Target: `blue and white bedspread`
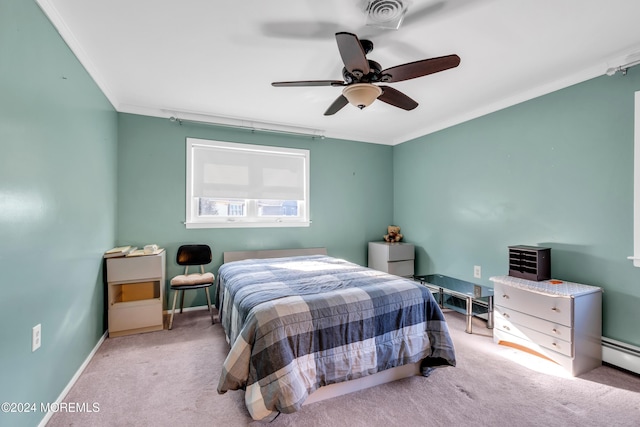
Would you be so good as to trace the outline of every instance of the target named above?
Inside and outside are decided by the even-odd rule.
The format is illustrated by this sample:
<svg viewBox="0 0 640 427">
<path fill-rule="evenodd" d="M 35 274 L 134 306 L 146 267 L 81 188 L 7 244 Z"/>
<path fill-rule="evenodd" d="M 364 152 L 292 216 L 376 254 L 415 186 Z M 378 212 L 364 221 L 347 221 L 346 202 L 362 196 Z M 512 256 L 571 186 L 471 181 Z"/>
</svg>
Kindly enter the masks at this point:
<svg viewBox="0 0 640 427">
<path fill-rule="evenodd" d="M 264 419 L 275 411 L 290 413 L 299 410 L 307 396 L 321 386 L 351 380 L 410 363 L 436 361 L 428 364 L 456 366 L 454 348 L 443 314 L 428 289 L 416 282 L 363 267 L 343 260 L 321 255 L 238 261 L 222 265 L 218 273 L 220 318 L 232 348 L 224 363 L 218 387 L 218 393 L 244 388 L 246 405 L 254 420 Z"/>
</svg>

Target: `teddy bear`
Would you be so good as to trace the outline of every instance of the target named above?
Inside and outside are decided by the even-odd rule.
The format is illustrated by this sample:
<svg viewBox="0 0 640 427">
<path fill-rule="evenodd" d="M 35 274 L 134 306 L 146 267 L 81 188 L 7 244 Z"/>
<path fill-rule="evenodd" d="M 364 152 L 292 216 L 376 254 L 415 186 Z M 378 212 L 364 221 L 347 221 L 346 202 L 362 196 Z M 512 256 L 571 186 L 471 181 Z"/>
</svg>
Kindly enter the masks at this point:
<svg viewBox="0 0 640 427">
<path fill-rule="evenodd" d="M 400 226 L 390 225 L 387 230 L 388 234 L 383 235 L 385 241 L 390 242 L 399 242 L 402 240 L 403 236 L 400 232 Z"/>
</svg>

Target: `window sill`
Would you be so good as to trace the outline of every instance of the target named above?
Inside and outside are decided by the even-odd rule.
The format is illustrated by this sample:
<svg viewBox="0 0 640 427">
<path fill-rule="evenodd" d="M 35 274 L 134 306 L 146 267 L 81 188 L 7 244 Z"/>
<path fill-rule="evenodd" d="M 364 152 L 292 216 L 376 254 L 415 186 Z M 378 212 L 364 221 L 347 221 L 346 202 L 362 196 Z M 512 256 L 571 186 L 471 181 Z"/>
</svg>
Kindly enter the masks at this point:
<svg viewBox="0 0 640 427">
<path fill-rule="evenodd" d="M 302 222 L 233 222 L 228 222 L 205 223 L 201 222 L 184 222 L 186 229 L 217 228 L 276 228 L 309 227 L 312 221 Z"/>
</svg>

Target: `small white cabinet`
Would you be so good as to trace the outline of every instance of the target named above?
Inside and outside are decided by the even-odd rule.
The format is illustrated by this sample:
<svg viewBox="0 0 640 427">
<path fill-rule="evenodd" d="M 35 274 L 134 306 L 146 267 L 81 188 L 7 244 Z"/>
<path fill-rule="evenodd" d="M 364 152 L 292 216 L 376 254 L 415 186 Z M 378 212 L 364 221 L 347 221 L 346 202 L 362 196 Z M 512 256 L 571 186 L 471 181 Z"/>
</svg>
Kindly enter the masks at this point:
<svg viewBox="0 0 640 427">
<path fill-rule="evenodd" d="M 411 277 L 414 273 L 415 248 L 413 244 L 398 242 L 369 242 L 368 247 L 368 267 L 377 270 L 400 276 Z"/>
<path fill-rule="evenodd" d="M 534 281 L 507 276 L 500 276 L 489 279 L 494 282 L 494 343 L 519 347 L 550 359 L 560 365 L 572 375 L 577 376 L 601 365 L 602 361 L 601 333 L 602 289 L 597 287 L 558 280 Z"/>
<path fill-rule="evenodd" d="M 163 318 L 165 275 L 165 250 L 157 254 L 140 256 L 111 258 L 106 259 L 107 283 L 107 296 L 108 324 L 109 336 L 113 337 L 163 329 Z"/>
</svg>

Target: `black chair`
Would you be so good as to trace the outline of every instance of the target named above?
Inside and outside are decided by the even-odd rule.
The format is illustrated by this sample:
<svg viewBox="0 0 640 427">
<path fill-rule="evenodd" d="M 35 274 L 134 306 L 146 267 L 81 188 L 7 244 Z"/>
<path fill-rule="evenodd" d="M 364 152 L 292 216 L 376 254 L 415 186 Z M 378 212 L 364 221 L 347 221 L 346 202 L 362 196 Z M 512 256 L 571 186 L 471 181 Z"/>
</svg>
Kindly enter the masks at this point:
<svg viewBox="0 0 640 427">
<path fill-rule="evenodd" d="M 185 290 L 190 290 L 204 288 L 206 295 L 208 308 L 211 316 L 212 324 L 214 323 L 214 316 L 210 298 L 209 287 L 214 284 L 215 277 L 213 273 L 204 271 L 204 265 L 209 264 L 212 260 L 212 254 L 210 246 L 202 244 L 192 244 L 190 245 L 183 245 L 179 247 L 176 257 L 177 264 L 185 266 L 185 270 L 184 274 L 173 277 L 170 283 L 170 288 L 174 290 L 173 303 L 168 329 L 172 329 L 173 321 L 178 293 L 182 290 L 180 309 L 180 313 L 183 313 L 184 295 Z M 200 273 L 188 273 L 189 266 L 200 266 Z"/>
</svg>

